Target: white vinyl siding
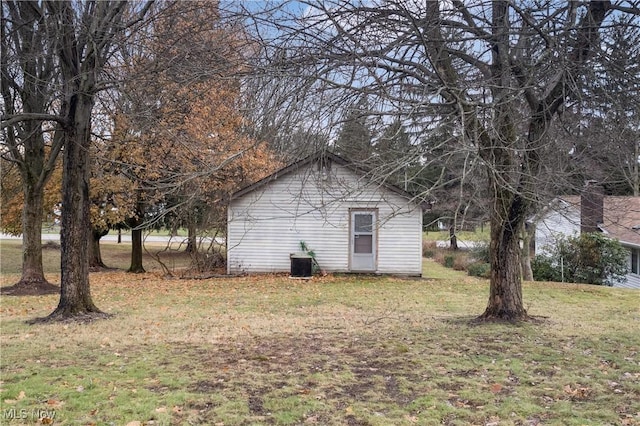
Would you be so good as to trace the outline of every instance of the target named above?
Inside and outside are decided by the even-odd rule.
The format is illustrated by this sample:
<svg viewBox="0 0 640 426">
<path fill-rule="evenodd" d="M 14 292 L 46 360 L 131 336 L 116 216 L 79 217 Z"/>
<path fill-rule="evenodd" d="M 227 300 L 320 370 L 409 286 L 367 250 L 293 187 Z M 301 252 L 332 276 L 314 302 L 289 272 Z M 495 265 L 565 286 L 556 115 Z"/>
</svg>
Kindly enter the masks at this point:
<svg viewBox="0 0 640 426">
<path fill-rule="evenodd" d="M 554 247 L 559 237 L 578 236 L 580 233 L 580 210 L 574 206 L 564 206 L 555 211 L 551 211 L 536 224 L 535 235 L 535 254 L 549 254 L 548 247 Z"/>
<path fill-rule="evenodd" d="M 536 223 L 535 236 L 535 254 L 549 254 L 545 247 L 554 245 L 558 237 L 578 236 L 580 233 L 580 208 L 576 206 L 560 201 L 562 204 L 557 206 L 555 210 L 550 210 Z M 623 242 L 621 243 L 629 249 L 629 271 L 624 282 L 614 284 L 615 287 L 630 288 L 640 289 L 640 274 L 633 273 L 632 264 L 633 259 L 632 250 L 636 250 L 636 254 L 640 255 L 638 248 L 629 247 Z"/>
<path fill-rule="evenodd" d="M 284 272 L 290 270 L 290 254 L 300 252 L 300 242 L 304 241 L 309 249 L 314 251 L 320 267 L 328 272 L 349 272 L 349 221 L 350 209 L 377 209 L 377 272 L 421 275 L 421 245 L 422 211 L 418 205 L 384 187 L 375 186 L 346 167 L 332 163 L 328 174 L 317 173 L 317 163 L 313 162 L 307 166 L 280 177 L 232 201 L 228 210 L 227 261 L 228 272 Z"/>
<path fill-rule="evenodd" d="M 628 260 L 629 272 L 626 276 L 626 281 L 619 283 L 614 284 L 615 287 L 626 288 L 640 289 L 640 248 L 629 248 L 629 255 Z"/>
</svg>

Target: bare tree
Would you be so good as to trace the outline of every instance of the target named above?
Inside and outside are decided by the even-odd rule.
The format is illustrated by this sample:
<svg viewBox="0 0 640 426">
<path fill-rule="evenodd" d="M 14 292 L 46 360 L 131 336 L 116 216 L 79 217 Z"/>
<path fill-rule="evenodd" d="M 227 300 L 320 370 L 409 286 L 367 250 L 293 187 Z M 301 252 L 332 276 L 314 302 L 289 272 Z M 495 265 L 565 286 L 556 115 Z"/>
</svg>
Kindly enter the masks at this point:
<svg viewBox="0 0 640 426">
<path fill-rule="evenodd" d="M 471 146 L 486 172 L 489 193 L 487 205 L 491 227 L 491 280 L 489 300 L 481 319 L 522 320 L 528 318 L 522 299 L 520 238 L 526 218 L 533 210 L 541 188 L 549 177 L 544 154 L 555 150 L 548 130 L 568 100 L 576 102 L 580 99 L 578 81 L 585 73 L 594 52 L 599 47 L 601 30 L 611 21 L 612 12 L 638 14 L 637 7 L 627 2 L 594 1 L 582 3 L 526 2 L 500 1 L 467 3 L 455 0 L 450 2 L 381 1 L 376 3 L 335 0 L 305 2 L 302 12 L 289 20 L 289 6 L 267 30 L 267 34 L 280 33 L 284 51 L 279 72 L 290 69 L 299 75 L 302 68 L 315 77 L 315 92 L 342 94 L 344 99 L 364 94 L 380 116 L 393 117 L 428 134 L 444 122 L 455 122 L 454 134 L 466 146 Z M 267 26 L 270 22 L 253 14 L 256 29 Z M 325 105 L 335 110 L 336 102 Z"/>
<path fill-rule="evenodd" d="M 15 2 L 7 6 L 15 9 L 31 7 L 39 13 L 39 32 L 42 36 L 44 58 L 37 58 L 54 64 L 60 83 L 50 104 L 55 108 L 55 114 L 50 111 L 34 113 L 21 108 L 13 110 L 3 116 L 3 127 L 31 121 L 56 121 L 54 138 L 63 151 L 63 182 L 61 230 L 61 294 L 58 306 L 47 319 L 78 317 L 90 318 L 103 315 L 93 302 L 90 295 L 88 273 L 88 243 L 90 239 L 89 206 L 89 157 L 91 138 L 92 111 L 96 94 L 107 87 L 108 78 L 103 73 L 105 65 L 111 58 L 116 45 L 124 40 L 150 9 L 152 2 L 132 4 L 126 1 L 88 1 L 80 2 L 34 1 L 25 5 Z"/>
<path fill-rule="evenodd" d="M 52 47 L 47 42 L 52 36 L 46 22 L 46 12 L 39 2 L 2 2 L 2 20 L 0 41 L 2 48 L 0 87 L 2 92 L 4 137 L 2 144 L 2 157 L 16 165 L 20 173 L 23 199 L 22 216 L 22 234 L 23 244 L 22 275 L 19 282 L 9 290 L 24 292 L 59 292 L 58 288 L 48 283 L 44 275 L 42 260 L 42 243 L 41 239 L 44 202 L 44 188 L 51 176 L 62 145 L 62 138 L 52 137 L 51 121 L 39 121 L 43 117 L 48 118 L 58 78 Z M 15 121 L 17 112 L 30 120 Z"/>
<path fill-rule="evenodd" d="M 603 31 L 601 46 L 595 59 L 595 65 L 585 77 L 583 83 L 585 90 L 584 100 L 580 108 L 574 108 L 573 114 L 576 118 L 577 123 L 571 136 L 574 150 L 573 156 L 582 168 L 581 173 L 585 180 L 598 180 L 609 194 L 640 196 L 640 30 L 632 16 L 616 16 L 612 25 Z"/>
<path fill-rule="evenodd" d="M 117 44 L 125 35 L 125 30 L 146 13 L 150 4 L 142 5 L 141 11 L 133 12 L 140 5 L 132 6 L 127 1 L 101 1 L 76 3 L 50 1 L 45 4 L 51 15 L 55 35 L 54 46 L 58 56 L 62 85 L 60 115 L 64 118 L 56 131 L 60 133 L 64 145 L 61 247 L 62 252 L 61 267 L 61 295 L 59 305 L 48 318 L 60 318 L 101 315 L 100 311 L 93 303 L 89 289 L 88 266 L 88 244 L 90 240 L 89 199 L 90 152 L 92 112 L 96 93 L 104 87 L 100 77 Z"/>
</svg>

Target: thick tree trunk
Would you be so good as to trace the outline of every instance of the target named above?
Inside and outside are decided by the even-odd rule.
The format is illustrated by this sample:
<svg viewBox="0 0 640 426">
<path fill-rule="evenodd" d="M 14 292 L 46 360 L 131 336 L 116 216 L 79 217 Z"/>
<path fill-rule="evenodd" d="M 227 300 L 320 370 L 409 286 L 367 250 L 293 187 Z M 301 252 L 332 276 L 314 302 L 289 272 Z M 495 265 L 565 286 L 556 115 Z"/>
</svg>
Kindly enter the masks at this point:
<svg viewBox="0 0 640 426">
<path fill-rule="evenodd" d="M 26 183 L 24 186 L 24 204 L 22 216 L 23 241 L 22 274 L 20 283 L 37 286 L 42 286 L 46 287 L 50 286 L 44 275 L 42 259 L 42 239 L 41 235 L 42 231 L 43 205 L 43 192 Z M 60 290 L 55 286 L 51 286 L 56 293 Z"/>
<path fill-rule="evenodd" d="M 2 287 L 2 294 L 11 295 L 30 295 L 57 294 L 60 292 L 60 288 L 48 282 L 44 275 L 42 252 L 42 240 L 41 236 L 42 228 L 43 206 L 43 192 L 28 182 L 23 184 L 24 204 L 22 212 L 22 229 L 23 233 L 22 238 L 23 247 L 22 260 L 22 274 L 20 280 L 15 284 L 9 287 Z"/>
<path fill-rule="evenodd" d="M 104 236 L 108 234 L 108 230 L 97 230 L 94 228 L 92 228 L 90 245 L 89 248 L 89 267 L 93 269 L 94 268 L 100 269 L 103 268 L 107 268 L 103 261 L 101 256 L 100 243 L 100 239 Z"/>
<path fill-rule="evenodd" d="M 130 267 L 127 272 L 134 273 L 142 273 L 146 272 L 143 266 L 143 248 L 142 239 L 143 233 L 142 229 L 138 229 L 134 227 L 131 232 L 132 232 L 131 238 L 132 240 L 131 263 Z"/>
<path fill-rule="evenodd" d="M 520 260 L 521 252 L 519 244 L 520 229 L 524 220 L 523 200 L 519 194 L 512 195 L 505 189 L 501 189 L 497 196 L 492 210 L 490 251 L 491 261 L 490 294 L 486 310 L 478 319 L 483 320 L 495 320 L 518 321 L 528 318 L 527 313 L 523 306 L 521 270 Z M 508 206 L 504 210 L 498 206 Z M 504 200 L 511 200 L 505 204 Z"/>
<path fill-rule="evenodd" d="M 61 294 L 58 306 L 48 319 L 61 319 L 74 318 L 85 319 L 104 315 L 94 304 L 90 295 L 88 253 L 91 226 L 89 216 L 89 164 L 91 117 L 93 102 L 92 97 L 78 90 L 70 97 L 69 117 L 74 121 L 64 129 L 65 135 L 63 170 L 63 202 L 61 222 Z"/>
</svg>

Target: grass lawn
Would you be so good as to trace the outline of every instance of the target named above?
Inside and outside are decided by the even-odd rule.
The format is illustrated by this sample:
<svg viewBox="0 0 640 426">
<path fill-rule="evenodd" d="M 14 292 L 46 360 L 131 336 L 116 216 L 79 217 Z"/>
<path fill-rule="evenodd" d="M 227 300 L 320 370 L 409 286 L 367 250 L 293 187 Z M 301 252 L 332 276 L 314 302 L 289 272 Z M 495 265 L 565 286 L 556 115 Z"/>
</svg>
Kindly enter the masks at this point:
<svg viewBox="0 0 640 426">
<path fill-rule="evenodd" d="M 48 234 L 60 234 L 60 225 L 57 225 L 50 222 L 44 222 L 43 225 L 43 233 Z M 146 236 L 169 236 L 170 232 L 165 229 L 151 229 L 143 231 Z M 178 228 L 175 236 L 180 237 L 186 237 L 189 231 L 183 228 Z M 131 235 L 131 230 L 126 228 L 121 230 L 121 235 Z M 108 235 L 117 235 L 119 231 L 115 230 L 110 230 Z"/>
<path fill-rule="evenodd" d="M 435 279 L 416 280 L 365 276 L 329 276 L 306 281 L 292 280 L 284 276 L 263 275 L 205 280 L 166 280 L 156 272 L 138 275 L 115 271 L 91 274 L 92 292 L 96 305 L 114 317 L 88 324 L 69 323 L 28 325 L 24 321 L 49 314 L 57 304 L 57 296 L 2 297 L 0 424 L 37 424 L 72 425 L 272 425 L 640 425 L 640 292 L 582 285 L 546 283 L 524 283 L 525 306 L 540 323 L 469 325 L 469 320 L 483 311 L 488 294 L 488 283 L 425 261 L 425 274 Z M 2 241 L 2 285 L 12 285 L 19 276 L 3 269 L 11 252 Z M 104 246 L 107 259 L 119 247 Z M 54 272 L 50 281 L 60 282 Z"/>
<path fill-rule="evenodd" d="M 483 228 L 478 227 L 475 231 L 458 231 L 456 235 L 459 241 L 484 242 L 482 241 L 488 242 L 490 237 L 490 230 L 487 225 Z M 448 229 L 444 231 L 427 231 L 423 232 L 423 241 L 449 241 L 450 237 Z"/>
<path fill-rule="evenodd" d="M 189 265 L 190 257 L 185 251 L 185 246 L 175 242 L 169 250 L 166 243 L 144 243 L 143 264 L 148 272 L 160 271 L 161 267 L 151 256 L 159 256 L 161 260 L 168 268 L 173 269 L 185 268 Z M 106 241 L 100 244 L 103 261 L 108 267 L 126 270 L 130 266 L 131 256 L 131 243 L 118 243 Z M 0 240 L 0 268 L 2 275 L 13 274 L 19 274 L 21 270 L 22 245 L 20 240 Z M 46 273 L 55 274 L 60 272 L 60 253 L 59 244 L 45 243 L 43 251 L 43 266 Z M 59 284 L 59 277 L 52 277 L 51 281 Z"/>
</svg>

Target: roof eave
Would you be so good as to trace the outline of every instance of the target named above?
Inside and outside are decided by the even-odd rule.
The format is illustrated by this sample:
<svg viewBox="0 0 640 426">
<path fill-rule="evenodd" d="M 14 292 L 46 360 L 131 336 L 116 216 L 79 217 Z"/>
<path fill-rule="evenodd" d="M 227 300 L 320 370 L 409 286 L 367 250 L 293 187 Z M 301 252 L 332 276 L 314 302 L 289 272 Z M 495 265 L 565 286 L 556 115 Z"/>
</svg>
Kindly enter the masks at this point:
<svg viewBox="0 0 640 426">
<path fill-rule="evenodd" d="M 230 200 L 237 199 L 264 186 L 273 181 L 290 173 L 308 165 L 317 160 L 324 157 L 340 165 L 348 168 L 357 174 L 362 175 L 366 175 L 368 171 L 329 151 L 318 151 L 313 154 L 282 168 L 268 176 L 258 181 L 239 190 L 231 195 Z M 393 192 L 404 197 L 418 205 L 423 211 L 431 209 L 431 203 L 424 201 L 416 201 L 416 197 L 401 188 L 389 183 L 384 182 L 382 186 Z"/>
</svg>

